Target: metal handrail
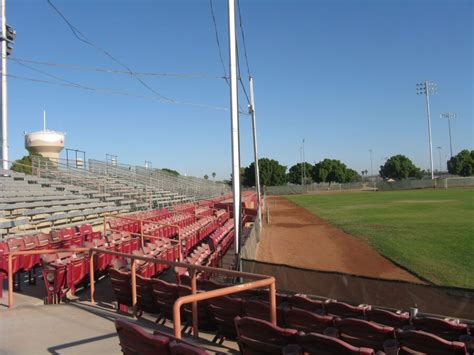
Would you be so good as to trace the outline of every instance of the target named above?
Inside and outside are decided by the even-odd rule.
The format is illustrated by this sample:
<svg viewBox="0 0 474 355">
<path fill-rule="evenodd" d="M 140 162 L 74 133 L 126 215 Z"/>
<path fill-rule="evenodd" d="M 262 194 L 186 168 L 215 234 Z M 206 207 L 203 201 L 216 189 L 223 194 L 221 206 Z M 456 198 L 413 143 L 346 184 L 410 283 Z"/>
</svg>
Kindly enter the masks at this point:
<svg viewBox="0 0 474 355">
<path fill-rule="evenodd" d="M 97 253 L 107 254 L 131 259 L 131 273 L 132 303 L 133 315 L 136 316 L 137 310 L 136 267 L 137 260 L 167 265 L 171 267 L 180 267 L 190 270 L 191 282 L 191 295 L 183 296 L 179 297 L 175 302 L 173 309 L 174 336 L 181 340 L 181 317 L 180 310 L 183 304 L 192 303 L 192 313 L 193 335 L 197 337 L 199 333 L 198 326 L 198 311 L 197 302 L 212 298 L 224 296 L 244 291 L 261 287 L 269 287 L 270 319 L 272 324 L 276 326 L 276 282 L 274 277 L 270 276 L 236 271 L 206 266 L 178 262 L 143 256 L 129 254 L 98 248 L 84 248 L 19 251 L 12 252 L 8 256 L 8 307 L 13 308 L 13 284 L 12 261 L 14 256 L 23 255 L 53 254 L 63 252 L 89 252 L 90 303 L 95 304 L 94 293 L 95 293 L 94 260 L 94 254 Z M 201 271 L 247 279 L 256 280 L 222 288 L 198 293 L 197 288 L 196 271 Z"/>
</svg>

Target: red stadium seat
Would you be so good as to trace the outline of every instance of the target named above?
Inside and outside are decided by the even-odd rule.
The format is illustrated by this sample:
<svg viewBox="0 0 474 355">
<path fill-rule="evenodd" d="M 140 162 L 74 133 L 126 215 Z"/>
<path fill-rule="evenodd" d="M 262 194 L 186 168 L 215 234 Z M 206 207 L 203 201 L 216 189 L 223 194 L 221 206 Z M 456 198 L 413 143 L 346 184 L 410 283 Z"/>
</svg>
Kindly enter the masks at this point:
<svg viewBox="0 0 474 355">
<path fill-rule="evenodd" d="M 330 301 L 324 304 L 324 309 L 326 314 L 336 316 L 343 318 L 364 318 L 365 311 L 365 307 L 353 306 L 343 302 L 334 301 Z"/>
<path fill-rule="evenodd" d="M 321 314 L 324 313 L 323 305 L 323 301 L 313 300 L 305 296 L 299 295 L 294 295 L 289 298 L 289 304 L 293 307 L 294 307 Z"/>
<path fill-rule="evenodd" d="M 467 352 L 465 344 L 461 342 L 453 342 L 445 340 L 435 335 L 421 331 L 396 331 L 396 337 L 400 344 L 400 354 L 405 354 L 422 353 L 438 355 L 466 355 Z"/>
<path fill-rule="evenodd" d="M 354 346 L 371 348 L 382 351 L 384 350 L 383 345 L 386 340 L 395 338 L 395 332 L 394 328 L 380 325 L 359 319 L 347 318 L 343 319 L 335 319 L 335 325 L 339 331 L 339 338 Z"/>
<path fill-rule="evenodd" d="M 323 333 L 326 328 L 334 326 L 334 317 L 328 316 L 319 315 L 315 313 L 305 310 L 291 307 L 288 307 L 283 310 L 283 323 L 285 327 L 294 329 L 308 333 L 312 332 L 319 333 Z"/>
<path fill-rule="evenodd" d="M 459 340 L 460 336 L 468 334 L 469 328 L 467 324 L 459 323 L 442 319 L 430 317 L 423 318 L 414 318 L 412 321 L 413 326 L 418 330 L 420 330 L 431 333 L 440 337 L 446 340 L 455 341 Z"/>
<path fill-rule="evenodd" d="M 211 298 L 208 301 L 210 313 L 212 314 L 213 320 L 218 327 L 218 331 L 213 341 L 214 342 L 221 339 L 221 344 L 224 339 L 236 339 L 237 335 L 234 320 L 236 316 L 243 316 L 242 300 L 239 298 L 224 297 Z"/>
<path fill-rule="evenodd" d="M 305 354 L 338 355 L 374 355 L 375 353 L 373 349 L 353 346 L 339 339 L 315 333 L 312 333 L 304 335 L 299 335 L 296 341 L 297 343 Z"/>
<path fill-rule="evenodd" d="M 397 328 L 401 328 L 409 324 L 410 317 L 408 312 L 398 313 L 393 312 L 386 310 L 372 308 L 366 310 L 365 315 L 366 313 L 366 319 L 370 321 L 385 325 L 390 326 Z"/>
</svg>

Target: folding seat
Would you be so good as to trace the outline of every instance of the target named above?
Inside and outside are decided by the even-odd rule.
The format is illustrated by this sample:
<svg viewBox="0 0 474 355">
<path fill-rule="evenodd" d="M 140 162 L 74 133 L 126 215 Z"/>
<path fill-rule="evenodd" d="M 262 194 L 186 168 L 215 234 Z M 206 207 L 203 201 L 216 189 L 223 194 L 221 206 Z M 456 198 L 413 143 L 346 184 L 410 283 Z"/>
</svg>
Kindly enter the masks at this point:
<svg viewBox="0 0 474 355">
<path fill-rule="evenodd" d="M 213 340 L 215 342 L 220 339 L 222 343 L 226 339 L 236 339 L 237 334 L 234 322 L 235 317 L 244 315 L 242 305 L 242 299 L 223 296 L 223 297 L 212 298 L 208 300 L 209 310 L 218 329 L 217 333 Z"/>
<path fill-rule="evenodd" d="M 263 320 L 270 321 L 270 307 L 269 303 L 261 301 L 255 300 L 243 300 L 242 304 L 245 316 Z M 276 308 L 277 316 L 277 324 L 283 324 L 283 309 L 278 307 Z"/>
<path fill-rule="evenodd" d="M 397 330 L 396 335 L 398 341 L 400 345 L 400 354 L 405 354 L 422 353 L 438 355 L 466 355 L 467 353 L 466 347 L 464 343 L 455 341 L 447 341 L 435 335 L 422 331 L 405 331 Z"/>
<path fill-rule="evenodd" d="M 409 324 L 410 317 L 408 312 L 393 312 L 386 310 L 378 309 L 374 308 L 370 308 L 365 310 L 366 319 L 370 321 L 389 326 L 396 328 L 401 328 Z"/>
<path fill-rule="evenodd" d="M 67 260 L 70 257 L 71 253 L 63 253 L 59 254 L 46 254 L 41 256 L 42 264 L 42 273 L 47 293 L 47 298 L 45 299 L 45 303 L 50 304 L 60 303 L 61 300 L 65 295 L 68 290 L 66 286 Z"/>
<path fill-rule="evenodd" d="M 359 319 L 351 318 L 347 318 L 343 319 L 335 319 L 335 325 L 339 332 L 339 338 L 355 346 L 372 348 L 375 350 L 383 351 L 383 344 L 386 340 L 395 338 L 395 331 L 393 327 L 385 326 Z"/>
<path fill-rule="evenodd" d="M 112 255 L 98 252 L 94 252 L 94 269 L 97 271 L 102 271 L 106 270 L 108 266 L 109 266 L 111 261 L 108 257 Z M 96 248 L 105 249 L 105 240 L 101 239 L 93 239 L 90 241 L 86 241 L 84 244 L 85 247 L 92 248 Z"/>
<path fill-rule="evenodd" d="M 136 273 L 144 277 L 149 277 L 153 276 L 155 268 L 153 263 L 148 262 L 143 260 L 136 260 Z M 135 251 L 131 254 L 141 256 L 145 256 L 145 255 L 144 251 L 140 250 L 136 251 Z"/>
<path fill-rule="evenodd" d="M 150 313 L 155 314 L 159 313 L 159 308 L 154 299 L 153 294 L 153 289 L 150 278 L 146 278 L 139 275 L 136 276 L 137 297 L 137 301 L 138 309 Z"/>
<path fill-rule="evenodd" d="M 35 249 L 38 250 L 50 249 L 50 244 L 49 246 L 50 240 L 49 234 L 43 233 L 39 233 L 33 236 L 35 241 L 36 246 Z"/>
<path fill-rule="evenodd" d="M 365 307 L 357 306 L 353 306 L 343 302 L 334 301 L 330 301 L 324 304 L 324 310 L 326 314 L 336 316 L 343 318 L 364 318 L 365 311 Z"/>
<path fill-rule="evenodd" d="M 173 308 L 174 304 L 178 297 L 178 290 L 177 285 L 169 283 L 159 279 L 152 278 L 151 282 L 153 290 L 153 296 L 160 309 L 160 315 L 157 320 L 158 321 L 163 320 L 163 323 L 166 319 L 173 320 Z"/>
<path fill-rule="evenodd" d="M 336 338 L 316 333 L 310 333 L 308 334 L 301 334 L 297 336 L 296 342 L 301 348 L 302 352 L 306 354 L 337 355 L 375 355 L 374 349 L 362 347 L 356 347 Z"/>
<path fill-rule="evenodd" d="M 137 325 L 123 320 L 118 317 L 115 321 L 115 325 L 119 339 L 123 355 L 148 355 L 161 354 L 166 355 L 170 354 L 169 347 L 170 338 L 160 335 L 150 334 Z"/>
<path fill-rule="evenodd" d="M 81 283 L 81 282 L 88 273 L 88 259 L 85 254 L 73 254 L 68 260 L 66 276 L 67 276 L 67 287 L 71 290 L 72 294 L 75 294 L 76 286 Z"/>
<path fill-rule="evenodd" d="M 319 333 L 323 333 L 326 328 L 334 326 L 334 317 L 330 316 L 325 316 L 321 315 L 305 310 L 298 308 L 288 307 L 283 308 L 283 323 L 285 327 L 294 329 L 308 333 L 312 332 Z"/>
<path fill-rule="evenodd" d="M 302 295 L 294 295 L 290 297 L 288 301 L 291 306 L 312 312 L 320 314 L 324 314 L 324 302 L 318 300 L 314 300 Z"/>
<path fill-rule="evenodd" d="M 216 326 L 213 321 L 209 312 L 208 301 L 205 300 L 197 302 L 198 310 L 198 321 L 199 329 L 208 330 L 215 330 Z M 192 326 L 192 304 L 185 304 L 182 308 L 183 314 L 186 320 L 186 326 Z M 193 293 L 190 287 L 182 285 L 177 285 L 178 295 L 180 297 L 190 295 Z"/>
<path fill-rule="evenodd" d="M 29 243 L 27 248 L 24 238 L 10 238 L 6 240 L 10 252 L 15 252 L 31 250 L 35 250 L 36 246 L 34 243 Z M 34 255 L 20 255 L 16 257 L 18 258 L 18 263 L 16 272 L 27 271 L 31 270 L 35 265 L 38 258 Z"/>
<path fill-rule="evenodd" d="M 63 241 L 59 232 L 60 231 L 51 231 L 48 236 L 49 236 L 49 243 L 48 248 L 51 249 L 59 249 L 63 248 Z"/>
<path fill-rule="evenodd" d="M 123 311 L 128 312 L 128 307 L 131 307 L 133 303 L 132 302 L 131 285 L 130 272 L 126 272 L 120 271 L 114 268 L 110 268 L 108 271 L 109 273 L 112 286 L 117 302 L 117 309 Z"/>
<path fill-rule="evenodd" d="M 58 231 L 53 231 L 50 233 L 54 234 L 58 233 L 62 243 L 61 247 L 64 248 L 69 248 L 74 245 L 76 245 L 73 243 L 77 241 L 73 238 L 75 237 L 75 232 L 74 228 L 65 228 Z"/>
<path fill-rule="evenodd" d="M 80 235 L 84 238 L 84 241 L 91 241 L 94 239 L 100 239 L 101 237 L 101 232 L 94 232 L 91 224 L 85 224 L 77 227 Z"/>
<path fill-rule="evenodd" d="M 234 319 L 237 332 L 237 341 L 242 354 L 281 354 L 283 348 L 289 344 L 295 343 L 297 332 L 298 330 L 281 328 L 269 322 L 251 317 L 237 317 Z"/>
<path fill-rule="evenodd" d="M 421 330 L 433 334 L 446 340 L 455 341 L 459 340 L 460 336 L 468 334 L 469 329 L 468 325 L 463 323 L 459 323 L 442 319 L 430 317 L 426 317 L 422 318 L 414 318 L 412 321 L 413 326 L 418 330 Z"/>
<path fill-rule="evenodd" d="M 132 254 L 132 252 L 131 237 L 129 233 L 124 233 L 122 234 L 121 251 L 122 253 L 131 254 Z"/>
</svg>

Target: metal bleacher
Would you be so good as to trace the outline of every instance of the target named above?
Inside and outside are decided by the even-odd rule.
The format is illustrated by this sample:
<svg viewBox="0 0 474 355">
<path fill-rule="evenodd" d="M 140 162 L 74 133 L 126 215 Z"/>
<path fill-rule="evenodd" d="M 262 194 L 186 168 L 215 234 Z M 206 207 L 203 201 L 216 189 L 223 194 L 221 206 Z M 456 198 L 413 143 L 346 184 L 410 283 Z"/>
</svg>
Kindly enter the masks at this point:
<svg viewBox="0 0 474 355">
<path fill-rule="evenodd" d="M 229 192 L 228 185 L 200 179 L 174 176 L 157 169 L 147 169 L 142 167 L 92 160 L 85 163 L 80 167 L 72 167 L 67 162 L 61 161 L 55 166 L 41 164 L 41 159 L 33 160 L 33 165 L 39 176 L 64 183 L 68 183 L 92 191 L 91 197 L 110 202 L 112 201 L 121 206 L 129 206 L 130 211 L 167 207 L 181 203 L 191 202 L 201 199 L 216 197 Z"/>
<path fill-rule="evenodd" d="M 94 198 L 90 192 L 65 183 L 58 184 L 54 181 L 40 177 L 2 169 L 0 175 L 0 239 L 9 235 L 34 233 L 39 230 L 52 229 L 59 227 L 65 227 L 85 222 L 93 224 L 99 223 L 104 214 L 123 212 L 128 212 L 130 209 L 110 201 L 102 201 L 98 198 Z"/>
</svg>

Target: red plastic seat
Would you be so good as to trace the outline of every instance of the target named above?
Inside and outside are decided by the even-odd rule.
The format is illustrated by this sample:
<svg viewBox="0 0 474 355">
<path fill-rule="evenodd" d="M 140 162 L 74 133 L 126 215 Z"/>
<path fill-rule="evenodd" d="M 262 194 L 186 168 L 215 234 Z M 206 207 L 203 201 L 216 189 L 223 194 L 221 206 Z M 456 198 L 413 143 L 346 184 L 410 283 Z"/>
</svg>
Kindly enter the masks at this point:
<svg viewBox="0 0 474 355">
<path fill-rule="evenodd" d="M 208 352 L 195 346 L 182 342 L 172 341 L 169 346 L 171 355 L 204 355 L 208 354 Z"/>
<path fill-rule="evenodd" d="M 169 347 L 170 339 L 161 335 L 150 334 L 137 325 L 118 318 L 115 321 L 115 325 L 119 339 L 121 348 L 124 355 L 150 355 L 161 354 L 165 355 L 170 354 Z"/>
<path fill-rule="evenodd" d="M 66 286 L 67 260 L 71 253 L 63 253 L 61 254 L 46 254 L 41 257 L 43 265 L 42 273 L 47 293 L 46 303 L 51 304 L 59 303 L 65 295 L 68 290 Z"/>
<path fill-rule="evenodd" d="M 330 301 L 324 304 L 324 310 L 326 314 L 336 316 L 343 318 L 364 318 L 365 312 L 365 308 L 358 306 L 353 306 L 343 302 L 334 301 Z"/>
<path fill-rule="evenodd" d="M 173 320 L 173 309 L 174 303 L 178 297 L 178 292 L 177 285 L 169 283 L 159 279 L 151 279 L 151 282 L 153 290 L 153 296 L 160 309 L 160 315 L 158 320 L 167 320 L 165 319 Z"/>
<path fill-rule="evenodd" d="M 210 299 L 208 301 L 209 309 L 214 321 L 218 328 L 218 332 L 213 340 L 213 343 L 219 339 L 223 340 L 227 339 L 236 339 L 237 335 L 234 320 L 236 316 L 243 316 L 242 300 L 239 298 L 233 298 L 224 296 Z"/>
<path fill-rule="evenodd" d="M 139 275 L 136 275 L 137 299 L 137 303 L 138 309 L 150 313 L 155 314 L 159 313 L 159 308 L 154 299 L 153 294 L 153 289 L 150 278 L 143 277 Z"/>
<path fill-rule="evenodd" d="M 430 317 L 423 318 L 416 318 L 412 320 L 412 324 L 416 329 L 431 333 L 440 337 L 447 340 L 453 341 L 457 341 L 461 335 L 469 334 L 468 333 L 469 328 L 467 324 L 453 322 L 442 319 Z"/>
<path fill-rule="evenodd" d="M 385 325 L 390 326 L 397 328 L 401 328 L 409 324 L 410 317 L 408 312 L 398 313 L 392 312 L 387 310 L 377 309 L 372 308 L 366 310 L 365 315 L 366 313 L 366 319 L 370 321 Z"/>
<path fill-rule="evenodd" d="M 108 272 L 110 276 L 112 286 L 117 302 L 118 310 L 128 311 L 128 307 L 132 306 L 131 283 L 130 276 L 130 272 L 123 272 L 118 270 L 114 268 L 110 268 Z"/>
<path fill-rule="evenodd" d="M 317 313 L 322 313 L 324 312 L 323 307 L 323 301 L 313 300 L 305 296 L 299 295 L 295 295 L 290 297 L 288 301 L 291 306 L 294 307 Z"/>
<path fill-rule="evenodd" d="M 398 331 L 395 333 L 400 344 L 400 354 L 404 354 L 423 353 L 437 355 L 466 355 L 467 353 L 465 344 L 461 342 L 449 341 L 443 339 L 435 335 L 421 331 Z"/>
<path fill-rule="evenodd" d="M 210 314 L 208 304 L 206 300 L 197 302 L 198 310 L 198 323 L 199 329 L 208 330 L 215 330 L 216 326 L 213 321 Z M 186 304 L 182 306 L 182 311 L 186 320 L 188 326 L 192 326 L 192 304 Z M 187 286 L 182 285 L 178 285 L 178 296 L 180 297 L 190 295 L 192 294 L 191 288 Z"/>
<path fill-rule="evenodd" d="M 359 347 L 365 347 L 372 348 L 375 350 L 383 351 L 383 345 L 386 340 L 395 338 L 395 331 L 393 327 L 385 326 L 359 319 L 349 318 L 335 320 L 335 325 L 339 331 L 339 335 L 340 339 L 345 341 L 350 344 Z"/>
<path fill-rule="evenodd" d="M 326 328 L 334 326 L 334 316 L 327 316 L 319 315 L 315 313 L 305 310 L 298 308 L 288 307 L 283 310 L 283 323 L 285 327 L 299 330 L 308 333 L 313 332 L 318 333 L 322 333 Z"/>
<path fill-rule="evenodd" d="M 361 347 L 361 348 L 351 345 L 339 339 L 315 333 L 311 333 L 304 335 L 298 335 L 296 342 L 302 348 L 303 353 L 323 355 L 374 355 L 375 353 L 373 349 Z"/>
<path fill-rule="evenodd" d="M 293 329 L 287 329 L 276 326 L 269 322 L 251 317 L 235 317 L 235 323 L 238 336 L 237 339 L 241 353 L 245 355 L 248 354 L 281 354 L 283 348 L 286 346 L 295 342 L 297 331 Z"/>
<path fill-rule="evenodd" d="M 245 316 L 270 321 L 270 307 L 269 303 L 261 301 L 255 300 L 243 300 L 242 304 Z M 283 309 L 278 307 L 276 308 L 277 315 L 277 322 L 279 325 L 283 324 Z"/>
</svg>

